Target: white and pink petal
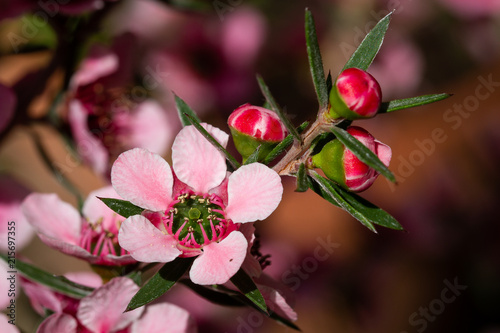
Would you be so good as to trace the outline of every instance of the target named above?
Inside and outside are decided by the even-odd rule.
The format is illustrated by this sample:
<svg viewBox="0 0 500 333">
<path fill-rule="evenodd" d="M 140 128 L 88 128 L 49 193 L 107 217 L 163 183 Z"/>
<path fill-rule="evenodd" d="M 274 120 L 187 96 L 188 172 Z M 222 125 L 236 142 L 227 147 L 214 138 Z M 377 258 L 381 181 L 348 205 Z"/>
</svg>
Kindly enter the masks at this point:
<svg viewBox="0 0 500 333">
<path fill-rule="evenodd" d="M 195 321 L 186 310 L 176 305 L 167 303 L 154 304 L 156 305 L 147 306 L 145 312 L 142 317 L 134 322 L 131 326 L 131 333 L 161 333 L 165 332 L 168 326 L 168 333 L 196 333 L 197 329 Z"/>
<path fill-rule="evenodd" d="M 50 194 L 32 193 L 23 201 L 22 208 L 23 212 L 26 218 L 38 234 L 69 244 L 78 245 L 79 241 L 82 224 L 82 220 L 77 210 L 69 204 L 63 201 L 55 194 Z"/>
<path fill-rule="evenodd" d="M 196 192 L 207 193 L 211 189 L 219 186 L 224 179 L 226 175 L 227 168 L 225 158 L 194 126 L 185 126 L 179 133 L 174 141 L 172 149 L 172 154 L 173 168 L 178 179 L 184 183 L 192 187 Z M 228 138 L 228 134 L 208 124 L 203 123 L 201 124 L 224 148 L 227 144 Z"/>
<path fill-rule="evenodd" d="M 119 277 L 113 279 L 103 286 L 95 290 L 89 295 L 83 298 L 81 301 L 76 315 L 80 323 L 92 332 L 113 332 L 127 327 L 142 314 L 143 308 L 140 308 L 124 313 L 130 301 L 139 288 L 131 279 L 123 277 Z"/>
<path fill-rule="evenodd" d="M 203 253 L 197 257 L 194 261 L 190 271 L 190 278 L 192 282 L 200 285 L 223 284 L 227 282 L 241 267 L 247 252 L 248 243 L 243 234 L 238 231 L 232 231 L 226 238 L 219 242 L 211 243 L 203 247 Z"/>
<path fill-rule="evenodd" d="M 121 154 L 114 163 L 111 172 L 111 182 L 117 193 L 123 198 L 138 206 L 154 211 L 165 211 L 172 200 L 173 176 L 169 164 L 158 154 L 152 153 L 145 149 L 136 148 L 127 151 Z"/>
<path fill-rule="evenodd" d="M 173 236 L 164 233 L 157 228 L 146 218 L 140 215 L 136 215 L 126 219 L 122 224 L 118 236 L 118 242 L 122 248 L 130 252 L 131 256 L 138 261 L 145 262 L 170 262 L 182 253 L 176 248 L 177 242 Z"/>
<path fill-rule="evenodd" d="M 283 188 L 280 176 L 274 171 L 265 165 L 258 163 L 252 163 L 241 167 L 231 174 L 228 183 L 228 204 L 226 208 L 227 217 L 233 220 L 233 222 L 240 223 L 252 222 L 258 220 L 263 220 L 269 216 L 278 206 L 282 198 Z"/>
</svg>

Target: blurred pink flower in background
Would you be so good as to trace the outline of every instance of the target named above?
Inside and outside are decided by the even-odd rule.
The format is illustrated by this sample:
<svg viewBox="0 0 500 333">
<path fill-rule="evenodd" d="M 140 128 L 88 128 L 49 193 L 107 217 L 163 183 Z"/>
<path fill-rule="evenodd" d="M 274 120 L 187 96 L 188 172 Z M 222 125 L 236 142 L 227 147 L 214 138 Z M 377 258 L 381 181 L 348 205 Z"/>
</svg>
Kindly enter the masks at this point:
<svg viewBox="0 0 500 333">
<path fill-rule="evenodd" d="M 97 198 L 99 197 L 120 198 L 110 186 L 91 192 L 82 207 L 83 219 L 74 207 L 58 198 L 56 194 L 33 193 L 24 200 L 22 208 L 27 219 L 35 229 L 42 241 L 49 246 L 69 255 L 85 260 L 92 264 L 101 265 L 126 265 L 136 262 L 124 249 L 117 248 L 117 236 L 119 227 L 124 218 L 116 214 Z"/>
<path fill-rule="evenodd" d="M 30 192 L 29 190 L 10 177 L 5 175 L 0 175 L 0 250 L 3 254 L 8 252 L 8 232 L 14 232 L 10 234 L 15 241 L 15 247 L 16 251 L 20 250 L 30 242 L 34 234 L 33 229 L 24 216 L 21 209 L 21 205 L 24 199 Z"/>
<path fill-rule="evenodd" d="M 162 303 L 146 307 L 142 307 L 128 312 L 124 312 L 133 295 L 140 289 L 131 279 L 120 277 L 113 279 L 105 285 L 99 286 L 92 293 L 80 300 L 73 299 L 70 307 L 57 306 L 57 300 L 54 299 L 55 313 L 45 319 L 40 326 L 37 332 L 43 333 L 66 332 L 64 333 L 89 332 L 97 333 L 120 332 L 140 333 L 145 332 L 151 333 L 164 332 L 167 327 L 169 332 L 178 333 L 184 332 L 193 333 L 197 331 L 195 323 L 186 311 L 172 304 Z M 29 291 L 29 296 L 37 299 L 35 303 L 46 303 L 46 296 L 34 289 Z M 67 299 L 63 295 L 61 299 Z"/>
<path fill-rule="evenodd" d="M 9 124 L 14 114 L 17 100 L 16 96 L 12 90 L 0 83 L 0 99 L 2 103 L 0 110 L 0 133 L 4 131 Z"/>
<path fill-rule="evenodd" d="M 424 59 L 419 49 L 411 42 L 405 39 L 401 38 L 397 40 L 388 40 L 381 49 L 374 62 L 368 70 L 378 81 L 384 93 L 384 98 L 388 100 L 396 97 L 400 98 L 414 94 L 422 81 L 424 68 Z"/>
<path fill-rule="evenodd" d="M 120 229 L 118 238 L 121 246 L 129 251 L 136 260 L 146 262 L 169 262 L 178 257 L 196 257 L 190 271 L 190 277 L 193 282 L 199 284 L 219 284 L 227 282 L 240 268 L 248 252 L 248 240 L 239 230 L 240 224 L 265 219 L 275 210 L 281 200 L 283 189 L 279 175 L 263 164 L 257 163 L 242 166 L 230 175 L 227 171 L 225 157 L 192 126 L 186 126 L 177 136 L 172 147 L 173 173 L 168 163 L 161 157 L 142 149 L 134 149 L 121 154 L 113 166 L 111 174 L 112 185 L 123 198 L 152 212 L 133 216 L 124 221 Z M 224 147 L 227 143 L 229 135 L 210 125 L 201 124 Z"/>
<path fill-rule="evenodd" d="M 15 325 L 12 324 L 8 322 L 9 320 L 5 314 L 1 313 L 0 316 L 0 331 L 3 333 L 18 333 L 20 332 Z"/>
<path fill-rule="evenodd" d="M 75 315 L 78 307 L 79 300 L 70 296 L 62 294 L 36 282 L 34 282 L 22 277 L 21 282 L 22 289 L 29 299 L 32 307 L 40 316 L 45 316 L 47 312 L 45 311 L 49 310 L 55 313 L 65 313 Z M 64 275 L 68 280 L 81 285 L 93 288 L 98 288 L 102 286 L 102 279 L 97 273 L 89 272 L 71 272 Z"/>
<path fill-rule="evenodd" d="M 169 115 L 165 109 L 155 100 L 147 96 L 150 93 L 147 88 L 137 85 L 133 86 L 133 80 L 135 61 L 129 53 L 129 49 L 133 43 L 133 36 L 125 35 L 116 39 L 112 50 L 95 47 L 87 58 L 81 63 L 80 69 L 74 74 L 71 83 L 72 92 L 68 105 L 68 119 L 78 150 L 84 161 L 90 165 L 95 172 L 107 176 L 112 162 L 122 151 L 137 147 L 144 148 L 159 154 L 165 154 L 178 126 L 173 119 L 174 112 Z"/>
<path fill-rule="evenodd" d="M 453 11 L 457 14 L 466 18 L 472 18 L 484 16 L 492 16 L 497 15 L 500 11 L 500 0 L 440 0 L 441 3 Z"/>
<path fill-rule="evenodd" d="M 183 99 L 197 112 L 204 112 L 218 106 L 233 108 L 238 105 L 251 93 L 255 86 L 254 64 L 265 37 L 266 29 L 264 19 L 259 12 L 252 9 L 242 7 L 225 17 L 224 22 L 214 19 L 200 21 L 187 19 L 183 28 L 168 46 L 150 50 L 146 67 L 153 68 L 160 68 L 163 72 L 168 73 L 168 77 L 162 81 L 160 87 L 166 96 L 171 96 L 172 91 Z"/>
</svg>

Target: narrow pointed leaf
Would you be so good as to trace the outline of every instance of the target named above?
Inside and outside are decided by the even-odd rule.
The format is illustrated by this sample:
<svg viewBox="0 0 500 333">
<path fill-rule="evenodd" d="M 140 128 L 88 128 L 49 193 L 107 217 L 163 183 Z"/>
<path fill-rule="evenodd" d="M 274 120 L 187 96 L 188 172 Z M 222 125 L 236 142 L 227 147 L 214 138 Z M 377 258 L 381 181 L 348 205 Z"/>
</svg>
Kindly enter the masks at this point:
<svg viewBox="0 0 500 333">
<path fill-rule="evenodd" d="M 191 125 L 191 122 L 185 114 L 189 115 L 194 119 L 196 119 L 198 123 L 201 123 L 201 121 L 194 111 L 189 107 L 185 101 L 181 99 L 181 98 L 174 94 L 176 106 L 180 120 L 181 120 L 182 126 L 186 126 Z"/>
<path fill-rule="evenodd" d="M 240 166 L 239 162 L 211 135 L 201 126 L 199 121 L 195 118 L 188 114 L 185 114 L 187 118 L 194 127 L 215 147 L 224 155 L 234 170 L 238 169 Z"/>
<path fill-rule="evenodd" d="M 424 105 L 443 100 L 453 95 L 449 94 L 444 93 L 440 94 L 435 94 L 419 96 L 405 99 L 394 100 L 389 102 L 382 103 L 379 113 L 385 113 L 392 112 L 398 110 L 410 108 L 418 106 Z"/>
<path fill-rule="evenodd" d="M 254 163 L 258 161 L 261 148 L 261 145 L 259 145 L 251 155 L 244 161 L 243 165 Z"/>
<path fill-rule="evenodd" d="M 94 288 L 89 287 L 75 283 L 62 276 L 57 276 L 47 272 L 37 267 L 22 261 L 15 257 L 15 265 L 12 264 L 12 259 L 7 258 L 4 254 L 0 254 L 1 258 L 9 264 L 9 271 L 17 272 L 21 274 L 31 281 L 39 283 L 53 290 L 68 296 L 76 298 L 83 298 L 92 292 Z"/>
<path fill-rule="evenodd" d="M 233 284 L 256 306 L 261 310 L 268 314 L 267 307 L 264 298 L 251 278 L 244 270 L 240 268 L 240 270 L 230 279 Z"/>
<path fill-rule="evenodd" d="M 331 72 L 329 71 L 326 81 L 327 91 L 330 92 L 333 86 L 333 82 Z"/>
<path fill-rule="evenodd" d="M 280 119 L 287 129 L 289 133 L 291 133 L 297 140 L 301 141 L 301 137 L 291 122 L 282 110 L 272 95 L 268 87 L 261 76 L 257 74 L 257 80 L 262 93 L 264 96 L 267 102 L 271 107 L 271 111 L 272 110 L 277 113 Z"/>
<path fill-rule="evenodd" d="M 345 146 L 348 149 L 361 161 L 374 169 L 391 181 L 396 182 L 395 176 L 382 162 L 374 153 L 358 140 L 351 135 L 345 130 L 339 127 L 334 126 L 331 130 L 336 136 Z"/>
<path fill-rule="evenodd" d="M 281 154 L 293 143 L 294 139 L 293 135 L 290 134 L 281 142 L 264 158 L 263 163 L 267 165 L 271 162 Z M 306 121 L 299 126 L 297 130 L 301 134 L 309 124 L 310 123 Z"/>
<path fill-rule="evenodd" d="M 367 218 L 360 212 L 342 197 L 342 195 L 337 191 L 337 187 L 334 183 L 327 179 L 321 176 L 315 172 L 312 172 L 312 180 L 318 185 L 321 192 L 322 197 L 328 201 L 340 207 L 346 211 L 354 217 L 370 230 L 375 233 L 377 232 L 371 221 Z M 314 186 L 312 188 L 314 191 Z"/>
<path fill-rule="evenodd" d="M 307 173 L 304 163 L 301 163 L 297 174 L 296 177 L 297 181 L 296 188 L 295 192 L 304 192 L 308 190 Z"/>
<path fill-rule="evenodd" d="M 354 67 L 364 70 L 367 70 L 373 61 L 379 50 L 382 44 L 389 25 L 392 14 L 391 12 L 378 22 L 376 26 L 368 33 L 351 57 L 344 66 L 343 70 Z"/>
<path fill-rule="evenodd" d="M 348 191 L 341 187 L 335 184 L 333 184 L 337 191 L 349 204 L 373 223 L 387 228 L 398 230 L 405 230 L 396 219 L 385 211 L 378 207 L 372 203 L 352 192 Z"/>
<path fill-rule="evenodd" d="M 195 258 L 176 258 L 174 261 L 167 263 L 134 295 L 127 308 L 126 311 L 130 311 L 149 303 L 161 296 L 171 288 L 187 271 Z"/>
<path fill-rule="evenodd" d="M 306 8 L 305 15 L 305 27 L 306 45 L 310 69 L 319 105 L 321 109 L 325 109 L 328 107 L 329 97 L 329 91 L 325 79 L 325 74 L 317 37 L 314 19 L 310 10 Z"/>
<path fill-rule="evenodd" d="M 140 215 L 144 210 L 144 209 L 124 200 L 111 198 L 105 198 L 97 197 L 111 209 L 118 214 L 126 218 L 136 215 Z"/>
</svg>

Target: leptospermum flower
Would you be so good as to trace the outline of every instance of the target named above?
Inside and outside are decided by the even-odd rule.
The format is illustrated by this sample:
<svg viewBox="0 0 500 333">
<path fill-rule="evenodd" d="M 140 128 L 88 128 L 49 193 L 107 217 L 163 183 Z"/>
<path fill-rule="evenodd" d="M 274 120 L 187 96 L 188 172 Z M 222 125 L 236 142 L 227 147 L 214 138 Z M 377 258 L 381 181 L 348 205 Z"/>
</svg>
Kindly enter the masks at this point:
<svg viewBox="0 0 500 333">
<path fill-rule="evenodd" d="M 33 193 L 24 200 L 22 207 L 24 214 L 29 222 L 34 228 L 40 238 L 45 244 L 66 254 L 80 258 L 96 265 L 124 265 L 136 262 L 126 251 L 118 246 L 117 237 L 119 227 L 124 218 L 116 214 L 97 198 L 102 197 L 120 198 L 110 185 L 90 193 L 82 208 L 83 216 L 71 205 L 63 201 L 55 194 Z"/>
<path fill-rule="evenodd" d="M 100 333 L 120 332 L 125 333 L 155 333 L 164 332 L 168 326 L 168 332 L 177 333 L 195 333 L 197 330 L 193 320 L 185 310 L 174 305 L 166 303 L 162 303 L 136 309 L 128 312 L 124 312 L 133 295 L 140 289 L 131 279 L 123 277 L 113 278 L 108 284 L 96 289 L 89 295 L 78 301 L 73 311 L 67 312 L 57 312 L 45 319 L 39 327 L 37 333 L 52 333 L 56 332 L 73 333 L 81 332 Z"/>
<path fill-rule="evenodd" d="M 155 100 L 151 98 L 143 99 L 147 93 L 146 89 L 136 85 L 135 90 L 128 87 L 132 85 L 132 78 L 133 70 L 131 62 L 125 54 L 130 46 L 124 44 L 124 35 L 116 40 L 112 50 L 95 47 L 89 56 L 81 64 L 79 69 L 72 78 L 71 85 L 71 92 L 68 104 L 68 120 L 79 153 L 84 161 L 97 173 L 109 176 L 110 163 L 122 152 L 135 147 L 145 148 L 160 154 L 166 153 L 167 149 L 173 138 L 177 125 L 169 120 L 169 116 L 164 108 Z"/>
<path fill-rule="evenodd" d="M 363 191 L 370 187 L 378 177 L 379 173 L 361 161 L 337 139 L 328 142 L 322 149 L 321 152 L 312 157 L 312 166 L 321 168 L 327 177 L 350 191 L 357 192 Z M 390 147 L 377 140 L 369 133 L 365 129 L 355 126 L 347 127 L 347 132 L 353 136 L 379 157 L 383 164 L 388 167 L 392 156 L 392 152 Z"/>
<path fill-rule="evenodd" d="M 172 148 L 173 172 L 168 163 L 158 155 L 143 149 L 134 149 L 121 154 L 113 165 L 111 176 L 112 183 L 119 195 L 136 205 L 146 209 L 142 215 L 131 216 L 122 223 L 118 237 L 120 245 L 130 253 L 136 260 L 144 262 L 169 262 L 178 257 L 196 257 L 190 270 L 189 276 L 193 282 L 202 285 L 225 283 L 239 270 L 247 254 L 248 242 L 245 236 L 239 231 L 241 224 L 266 219 L 275 209 L 281 200 L 283 189 L 279 175 L 265 165 L 257 163 L 242 166 L 231 174 L 227 172 L 225 157 L 192 126 L 186 126 L 177 135 Z M 223 147 L 227 144 L 228 134 L 208 124 L 201 124 Z"/>
</svg>

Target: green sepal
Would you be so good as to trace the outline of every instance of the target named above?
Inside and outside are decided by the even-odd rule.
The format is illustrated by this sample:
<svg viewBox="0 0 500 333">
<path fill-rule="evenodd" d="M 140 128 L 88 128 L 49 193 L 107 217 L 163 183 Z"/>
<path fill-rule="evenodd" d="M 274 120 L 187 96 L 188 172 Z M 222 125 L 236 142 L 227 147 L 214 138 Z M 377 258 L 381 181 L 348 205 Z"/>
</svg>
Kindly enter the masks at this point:
<svg viewBox="0 0 500 333">
<path fill-rule="evenodd" d="M 168 291 L 188 270 L 194 260 L 194 256 L 193 258 L 176 258 L 174 261 L 167 263 L 155 274 L 151 278 L 132 298 L 127 307 L 126 311 L 130 311 L 147 304 L 153 301 Z"/>
<path fill-rule="evenodd" d="M 268 315 L 268 310 L 264 298 L 250 276 L 241 268 L 239 270 L 230 280 L 243 295 L 249 300 L 259 309 Z"/>
<path fill-rule="evenodd" d="M 390 22 L 393 11 L 379 21 L 377 24 L 366 36 L 350 58 L 345 65 L 342 71 L 348 68 L 358 68 L 366 71 L 372 63 L 374 59 L 378 53 L 382 44 Z"/>
<path fill-rule="evenodd" d="M 0 254 L 0 256 L 8 265 L 7 273 L 11 272 L 20 273 L 28 279 L 34 282 L 38 283 L 62 294 L 79 299 L 88 295 L 95 289 L 71 281 L 63 276 L 57 276 L 47 272 L 37 267 L 22 261 L 17 258 L 10 258 L 3 254 Z"/>
<path fill-rule="evenodd" d="M 141 215 L 144 209 L 133 204 L 128 201 L 119 199 L 109 198 L 105 198 L 97 197 L 112 210 L 118 214 L 126 218 L 136 215 Z"/>
<path fill-rule="evenodd" d="M 242 133 L 234 128 L 230 128 L 234 144 L 236 148 L 242 157 L 244 164 L 248 164 L 253 162 L 262 161 L 278 144 L 278 142 L 268 142 L 261 140 L 255 138 L 249 135 Z M 256 155 L 251 160 L 249 163 L 248 160 L 252 155 Z M 258 152 L 256 152 L 258 148 Z"/>
<path fill-rule="evenodd" d="M 317 154 L 312 156 L 312 168 L 320 168 L 328 178 L 339 184 L 344 187 L 346 187 L 345 176 L 345 172 L 344 168 L 343 159 L 345 148 L 341 141 L 337 140 L 332 140 L 324 145 L 321 151 Z"/>
<path fill-rule="evenodd" d="M 327 83 L 325 80 L 325 74 L 317 37 L 314 19 L 310 10 L 306 8 L 305 15 L 305 27 L 306 45 L 310 69 L 320 109 L 326 109 L 328 106 L 328 92 Z"/>
<path fill-rule="evenodd" d="M 329 99 L 330 101 L 330 108 L 327 115 L 329 119 L 334 120 L 340 118 L 344 118 L 348 120 L 354 120 L 364 118 L 368 118 L 362 116 L 351 110 L 349 108 L 343 99 L 340 95 L 335 81 L 335 83 L 330 91 Z"/>
<path fill-rule="evenodd" d="M 380 108 L 379 113 L 387 113 L 392 112 L 398 110 L 410 108 L 428 104 L 443 100 L 453 95 L 449 94 L 444 93 L 438 94 L 424 95 L 410 98 L 395 100 L 388 102 L 382 103 Z"/>
<path fill-rule="evenodd" d="M 338 127 L 334 126 L 330 129 L 336 136 L 338 140 L 342 142 L 360 161 L 366 164 L 377 171 L 388 179 L 392 182 L 396 182 L 396 179 L 394 175 L 373 152 L 357 139 L 350 134 L 345 130 Z"/>
</svg>

